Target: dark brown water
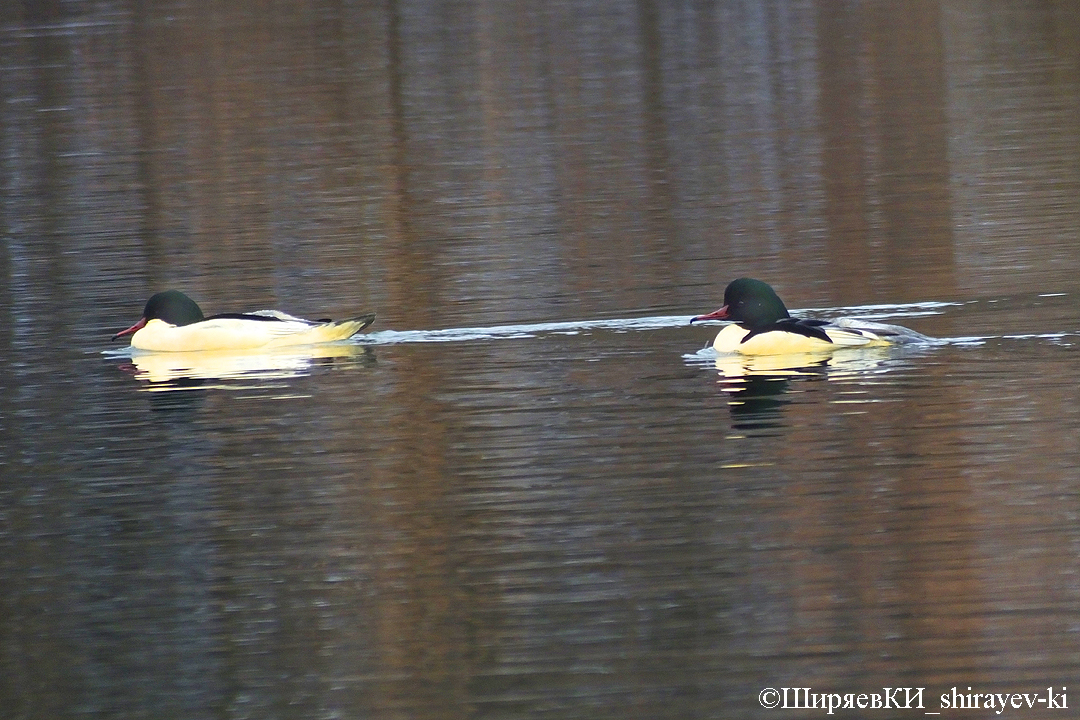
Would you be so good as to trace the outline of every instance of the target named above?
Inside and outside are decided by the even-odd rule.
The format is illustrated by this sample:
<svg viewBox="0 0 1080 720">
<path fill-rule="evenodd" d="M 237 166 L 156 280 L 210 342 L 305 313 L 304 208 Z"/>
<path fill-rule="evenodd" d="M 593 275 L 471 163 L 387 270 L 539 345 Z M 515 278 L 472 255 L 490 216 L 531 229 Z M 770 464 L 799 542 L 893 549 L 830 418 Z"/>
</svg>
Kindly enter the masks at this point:
<svg viewBox="0 0 1080 720">
<path fill-rule="evenodd" d="M 0 9 L 0 474 L 0 718 L 702 718 L 827 716 L 827 709 L 766 709 L 769 688 L 882 697 L 883 688 L 924 688 L 912 707 L 836 710 L 845 717 L 1072 717 L 1080 698 L 1080 116 L 1080 12 L 1074 3 L 482 3 L 29 3 Z M 107 337 L 134 322 L 149 294 L 171 286 L 188 292 L 209 312 L 276 307 L 309 318 L 378 311 L 370 335 L 344 348 L 214 364 L 137 358 Z M 700 351 L 719 328 L 686 321 L 719 305 L 727 281 L 743 274 L 771 282 L 794 310 L 885 318 L 945 342 L 752 373 Z M 1028 693 L 1034 707 L 942 709 L 956 693 Z"/>
</svg>

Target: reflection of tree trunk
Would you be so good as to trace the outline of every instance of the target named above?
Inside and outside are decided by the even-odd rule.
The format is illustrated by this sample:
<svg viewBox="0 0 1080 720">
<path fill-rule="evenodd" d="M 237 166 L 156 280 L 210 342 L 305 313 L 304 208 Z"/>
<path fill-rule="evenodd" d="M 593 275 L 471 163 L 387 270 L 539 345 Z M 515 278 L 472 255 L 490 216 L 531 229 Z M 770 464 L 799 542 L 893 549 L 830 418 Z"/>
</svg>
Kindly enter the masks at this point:
<svg viewBox="0 0 1080 720">
<path fill-rule="evenodd" d="M 865 76 L 859 42 L 860 34 L 858 11 L 853 3 L 824 0 L 819 4 L 818 23 L 820 42 L 820 113 L 823 137 L 822 175 L 825 195 L 824 218 L 827 225 L 825 261 L 830 265 L 830 296 L 843 303 L 872 298 L 874 276 L 870 266 L 871 220 L 874 187 L 867 155 L 873 152 L 867 145 L 871 141 L 867 118 L 862 115 L 864 95 L 871 90 L 862 86 Z"/>
<path fill-rule="evenodd" d="M 389 117 L 389 152 L 386 162 L 388 185 L 386 224 L 392 237 L 400 243 L 407 221 L 408 197 L 405 113 L 403 102 L 404 71 L 402 67 L 401 46 L 401 19 L 397 0 L 389 0 L 387 22 L 387 86 Z"/>
<path fill-rule="evenodd" d="M 375 635 L 379 666 L 391 677 L 411 677 L 415 683 L 382 682 L 371 689 L 377 706 L 427 708 L 464 704 L 459 679 L 466 675 L 458 665 L 462 637 L 451 630 L 463 628 L 462 610 L 469 604 L 462 601 L 452 568 L 447 538 L 453 537 L 455 520 L 446 514 L 448 426 L 441 420 L 435 396 L 447 383 L 443 369 L 422 352 L 399 356 L 400 370 L 410 380 L 395 387 L 389 407 L 396 408 L 380 425 L 378 443 L 403 450 L 390 463 L 373 467 L 379 507 L 394 509 L 374 517 L 383 535 L 395 539 L 387 545 L 391 551 L 374 564 L 378 587 L 387 589 L 377 607 Z M 384 267 L 386 301 L 400 320 L 409 318 L 413 310 L 428 314 L 439 302 L 436 252 L 439 246 L 423 227 L 424 216 L 413 193 L 414 174 L 409 171 L 419 164 L 410 143 L 409 110 L 406 106 L 409 79 L 405 64 L 402 9 L 397 0 L 389 0 L 386 7 L 387 126 L 381 130 L 385 139 L 382 218 L 388 242 L 378 263 Z"/>
<path fill-rule="evenodd" d="M 668 217 L 673 204 L 672 194 L 669 179 L 670 154 L 668 149 L 667 110 L 664 101 L 664 42 L 656 0 L 639 0 L 639 19 L 641 35 L 642 106 L 647 179 L 652 200 L 646 219 L 650 221 Z M 661 237 L 665 235 L 666 221 L 658 223 Z"/>
<path fill-rule="evenodd" d="M 867 9 L 824 1 L 817 13 L 821 30 L 821 112 L 825 145 L 823 161 L 829 243 L 827 255 L 837 287 L 834 295 L 846 301 L 872 298 L 907 299 L 907 287 L 919 287 L 920 297 L 952 296 L 955 274 L 949 203 L 943 53 L 937 13 L 930 6 L 911 11 L 872 6 Z"/>
<path fill-rule="evenodd" d="M 881 162 L 879 173 L 882 199 L 884 251 L 879 262 L 894 285 L 890 297 L 907 299 L 905 289 L 919 279 L 921 297 L 951 297 L 954 293 L 955 264 L 952 240 L 947 154 L 946 92 L 939 4 L 926 0 L 918 0 L 901 10 L 870 4 L 871 37 L 879 44 L 873 58 L 878 61 L 872 69 L 879 88 L 878 106 L 880 112 Z"/>
<path fill-rule="evenodd" d="M 825 145 L 823 167 L 828 233 L 826 257 L 839 302 L 893 301 L 955 296 L 955 258 L 953 253 L 947 155 L 946 89 L 937 9 L 923 0 L 902 9 L 822 1 L 819 6 L 821 74 L 821 113 Z M 875 519 L 849 533 L 858 543 L 837 567 L 844 574 L 832 581 L 864 596 L 849 598 L 860 606 L 895 605 L 901 616 L 894 631 L 903 634 L 911 657 L 923 659 L 927 647 L 959 657 L 978 651 L 978 631 L 962 621 L 966 601 L 979 592 L 980 580 L 972 568 L 978 548 L 957 542 L 942 549 L 942 528 L 949 528 L 952 536 L 970 537 L 975 530 L 963 527 L 966 514 L 959 501 L 970 494 L 966 481 L 957 468 L 953 495 L 959 502 L 928 506 L 924 524 L 896 528 L 896 567 L 888 574 L 892 587 L 886 594 L 873 590 L 875 571 L 865 565 L 865 556 L 883 551 L 873 543 Z M 889 432 L 855 423 L 849 430 L 854 447 L 870 447 L 882 437 L 905 439 L 884 453 L 891 456 L 888 480 L 904 503 L 941 493 L 942 469 L 928 468 L 923 458 L 947 457 L 957 438 L 941 433 L 912 447 L 908 430 L 923 421 L 916 406 L 904 406 Z M 862 489 L 857 494 L 845 494 L 829 527 L 838 527 L 859 518 L 874 518 L 882 498 Z M 880 628 L 853 627 L 858 638 L 875 635 Z M 864 484 L 872 483 L 874 472 L 869 469 Z M 918 297 L 909 297 L 910 288 L 917 288 Z"/>
<path fill-rule="evenodd" d="M 131 77 L 133 100 L 133 135 L 135 139 L 134 157 L 136 184 L 135 191 L 142 196 L 143 212 L 138 215 L 138 229 L 145 270 L 151 288 L 164 287 L 167 278 L 159 276 L 167 267 L 165 254 L 162 247 L 162 235 L 166 230 L 166 221 L 162 206 L 159 180 L 165 176 L 158 173 L 156 163 L 166 144 L 158 131 L 158 120 L 155 116 L 156 101 L 154 81 L 161 69 L 149 67 L 155 55 L 149 50 L 156 45 L 150 40 L 156 32 L 148 18 L 147 0 L 137 0 L 134 4 L 129 38 L 132 61 Z"/>
</svg>

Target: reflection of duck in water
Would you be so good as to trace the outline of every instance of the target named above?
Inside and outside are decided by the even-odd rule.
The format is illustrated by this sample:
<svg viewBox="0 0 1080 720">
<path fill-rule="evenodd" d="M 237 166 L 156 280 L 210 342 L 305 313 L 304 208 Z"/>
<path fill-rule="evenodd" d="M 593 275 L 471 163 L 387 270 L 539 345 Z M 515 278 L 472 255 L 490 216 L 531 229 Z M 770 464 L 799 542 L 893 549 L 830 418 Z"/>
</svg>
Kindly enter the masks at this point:
<svg viewBox="0 0 1080 720">
<path fill-rule="evenodd" d="M 250 313 L 227 313 L 205 317 L 197 304 L 181 292 L 170 290 L 153 295 L 145 305 L 143 315 L 137 323 L 113 336 L 113 340 L 132 333 L 131 347 L 137 350 L 165 352 L 244 350 L 312 345 L 343 340 L 351 337 L 372 323 L 376 315 L 369 314 L 338 321 L 323 320 L 312 321 L 294 317 L 278 311 L 262 310 Z"/>
<path fill-rule="evenodd" d="M 783 302 L 768 284 L 755 279 L 739 278 L 726 287 L 723 307 L 711 313 L 694 317 L 690 322 L 717 319 L 731 320 L 735 323 L 724 328 L 715 338 L 713 346 L 717 352 L 750 355 L 820 354 L 847 348 L 877 347 L 930 340 L 920 334 L 903 327 L 844 318 L 834 321 L 792 318 Z"/>
<path fill-rule="evenodd" d="M 724 390 L 729 393 L 728 406 L 732 419 L 732 428 L 745 430 L 778 427 L 783 425 L 783 409 L 791 401 L 785 397 L 789 389 L 789 378 L 782 376 L 751 376 L 739 379 L 738 384 L 725 384 Z"/>
<path fill-rule="evenodd" d="M 327 343 L 315 345 L 228 351 L 142 352 L 136 353 L 121 367 L 146 383 L 145 390 L 171 390 L 201 387 L 242 387 L 244 380 L 279 380 L 307 375 L 321 367 L 368 364 L 374 361 L 374 352 L 370 347 L 355 343 Z M 211 381 L 225 381 L 216 384 Z"/>
<path fill-rule="evenodd" d="M 743 356 L 737 355 L 717 356 L 715 365 L 720 374 L 719 386 L 725 393 L 735 429 L 762 429 L 782 426 L 784 407 L 792 401 L 787 395 L 793 382 L 827 378 L 831 357 L 826 354 L 799 354 L 764 356 Z"/>
</svg>

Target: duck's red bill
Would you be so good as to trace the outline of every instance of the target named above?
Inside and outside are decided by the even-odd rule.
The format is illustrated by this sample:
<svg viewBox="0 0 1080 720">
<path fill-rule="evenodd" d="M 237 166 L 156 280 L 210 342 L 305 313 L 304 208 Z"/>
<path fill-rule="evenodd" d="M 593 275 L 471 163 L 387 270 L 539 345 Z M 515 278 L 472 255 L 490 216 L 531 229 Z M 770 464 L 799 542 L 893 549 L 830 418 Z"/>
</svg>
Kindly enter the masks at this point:
<svg viewBox="0 0 1080 720">
<path fill-rule="evenodd" d="M 691 319 L 691 323 L 695 321 L 722 319 L 729 319 L 728 306 L 726 305 L 711 313 L 694 317 Z"/>
<path fill-rule="evenodd" d="M 132 326 L 115 334 L 110 340 L 115 340 L 123 336 L 131 334 L 139 330 L 145 326 L 148 320 L 144 317 Z"/>
</svg>

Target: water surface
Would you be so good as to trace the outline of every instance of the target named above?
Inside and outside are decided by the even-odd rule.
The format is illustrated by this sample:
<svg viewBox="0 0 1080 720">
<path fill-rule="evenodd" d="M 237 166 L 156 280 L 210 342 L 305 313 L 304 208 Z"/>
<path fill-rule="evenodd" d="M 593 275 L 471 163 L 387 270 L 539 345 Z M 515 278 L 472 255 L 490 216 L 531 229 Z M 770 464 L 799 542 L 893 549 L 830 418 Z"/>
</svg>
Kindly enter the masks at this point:
<svg viewBox="0 0 1080 720">
<path fill-rule="evenodd" d="M 1080 311 L 1080 73 L 1076 13 L 1070 4 L 872 3 L 695 4 L 517 3 L 502 9 L 471 3 L 236 3 L 212 7 L 183 0 L 168 3 L 34 4 L 0 10 L 0 180 L 0 704 L 6 717 L 245 718 L 643 718 L 822 717 L 824 710 L 764 709 L 758 693 L 771 686 L 853 694 L 922 686 L 924 709 L 880 710 L 875 718 L 934 712 L 949 691 L 1060 692 L 1079 707 L 1080 503 Z M 320 350 L 225 358 L 145 359 L 107 338 L 136 319 L 147 296 L 170 286 L 186 291 L 209 313 L 275 307 L 306 318 L 379 312 L 375 325 L 355 342 Z M 794 311 L 901 323 L 942 342 L 768 367 L 728 362 L 705 350 L 719 326 L 687 323 L 719 305 L 726 282 L 743 274 L 771 282 Z"/>
</svg>

